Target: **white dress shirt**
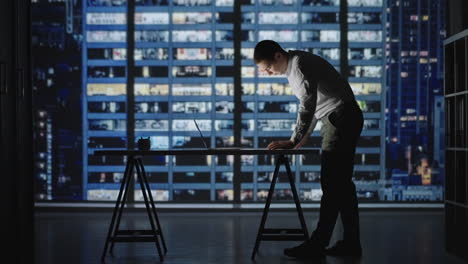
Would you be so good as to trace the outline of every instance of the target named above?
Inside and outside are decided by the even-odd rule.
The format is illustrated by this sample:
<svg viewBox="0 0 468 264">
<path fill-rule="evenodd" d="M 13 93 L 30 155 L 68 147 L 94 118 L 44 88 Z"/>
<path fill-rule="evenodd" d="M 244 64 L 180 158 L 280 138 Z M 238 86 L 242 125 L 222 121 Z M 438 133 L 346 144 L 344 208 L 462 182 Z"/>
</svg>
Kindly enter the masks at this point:
<svg viewBox="0 0 468 264">
<path fill-rule="evenodd" d="M 334 110 L 341 106 L 347 101 L 356 100 L 348 82 L 337 72 L 335 68 L 324 59 L 316 55 L 302 51 L 295 51 L 289 51 L 288 65 L 286 75 L 294 94 L 300 101 L 297 122 L 291 140 L 296 144 L 310 134 L 314 129 L 318 120 L 326 116 Z"/>
</svg>

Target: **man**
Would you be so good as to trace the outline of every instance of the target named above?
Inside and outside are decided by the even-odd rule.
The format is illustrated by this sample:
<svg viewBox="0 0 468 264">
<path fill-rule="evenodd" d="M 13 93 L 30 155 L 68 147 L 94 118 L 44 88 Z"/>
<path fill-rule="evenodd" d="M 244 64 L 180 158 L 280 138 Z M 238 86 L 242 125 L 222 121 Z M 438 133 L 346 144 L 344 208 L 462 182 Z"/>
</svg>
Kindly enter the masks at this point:
<svg viewBox="0 0 468 264">
<path fill-rule="evenodd" d="M 321 184 L 323 195 L 321 199 L 319 220 L 316 228 L 309 240 L 296 247 L 283 250 L 285 255 L 298 258 L 321 257 L 325 255 L 352 256 L 361 256 L 362 252 L 360 243 L 358 205 L 355 186 L 352 180 L 356 143 L 363 128 L 363 116 L 348 82 L 325 59 L 313 54 L 296 50 L 287 52 L 276 42 L 269 40 L 264 40 L 257 44 L 254 51 L 254 60 L 260 71 L 270 75 L 286 75 L 295 96 L 299 99 L 298 118 L 293 134 L 289 140 L 271 142 L 266 148 L 271 149 L 287 149 L 298 148 L 304 145 L 319 119 L 322 123 L 321 132 L 322 139 L 321 170 Z M 339 213 L 343 224 L 343 239 L 337 242 L 334 246 L 327 248 Z"/>
</svg>

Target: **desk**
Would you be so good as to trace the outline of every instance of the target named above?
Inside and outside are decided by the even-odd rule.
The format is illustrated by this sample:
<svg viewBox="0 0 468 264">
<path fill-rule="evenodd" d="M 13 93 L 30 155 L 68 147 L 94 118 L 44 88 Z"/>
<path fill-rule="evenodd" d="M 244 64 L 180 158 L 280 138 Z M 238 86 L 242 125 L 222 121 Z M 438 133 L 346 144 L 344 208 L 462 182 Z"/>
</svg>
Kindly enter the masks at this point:
<svg viewBox="0 0 468 264">
<path fill-rule="evenodd" d="M 112 253 L 113 247 L 115 242 L 155 242 L 161 262 L 164 260 L 163 256 L 167 251 L 161 227 L 157 216 L 155 204 L 152 196 L 150 187 L 143 164 L 141 156 L 167 156 L 190 155 L 276 155 L 275 168 L 269 191 L 257 235 L 255 244 L 251 258 L 254 259 L 262 240 L 277 241 L 306 241 L 309 237 L 298 195 L 294 182 L 294 178 L 291 171 L 287 155 L 308 154 L 312 152 L 306 149 L 288 150 L 244 149 L 221 149 L 187 149 L 153 150 L 146 151 L 134 150 L 107 150 L 95 151 L 93 155 L 110 156 L 127 156 L 127 162 L 124 175 L 112 217 L 101 260 L 104 261 L 108 248 L 110 242 L 111 244 L 110 252 Z M 283 228 L 265 228 L 265 226 L 273 194 L 281 165 L 285 166 L 301 226 L 299 229 Z M 119 226 L 121 217 L 134 169 L 136 169 L 137 175 L 143 195 L 147 212 L 151 227 L 151 230 L 119 230 Z M 160 243 L 164 250 L 163 254 Z"/>
</svg>

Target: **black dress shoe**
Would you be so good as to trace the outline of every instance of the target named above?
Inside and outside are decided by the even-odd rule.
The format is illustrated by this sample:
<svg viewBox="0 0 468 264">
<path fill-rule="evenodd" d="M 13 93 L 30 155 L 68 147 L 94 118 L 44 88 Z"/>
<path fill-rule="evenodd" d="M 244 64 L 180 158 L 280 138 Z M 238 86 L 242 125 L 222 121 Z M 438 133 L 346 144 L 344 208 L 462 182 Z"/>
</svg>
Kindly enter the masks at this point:
<svg viewBox="0 0 468 264">
<path fill-rule="evenodd" d="M 320 258 L 325 257 L 325 251 L 323 247 L 324 246 L 322 246 L 316 242 L 311 240 L 309 240 L 297 246 L 292 248 L 288 248 L 284 249 L 284 254 L 290 257 L 303 259 L 305 258 L 309 259 L 310 258 Z"/>
<path fill-rule="evenodd" d="M 361 257 L 362 255 L 362 249 L 359 243 L 346 243 L 345 241 L 341 240 L 337 241 L 335 245 L 325 250 L 325 254 L 333 256 L 344 256 L 357 257 Z"/>
</svg>

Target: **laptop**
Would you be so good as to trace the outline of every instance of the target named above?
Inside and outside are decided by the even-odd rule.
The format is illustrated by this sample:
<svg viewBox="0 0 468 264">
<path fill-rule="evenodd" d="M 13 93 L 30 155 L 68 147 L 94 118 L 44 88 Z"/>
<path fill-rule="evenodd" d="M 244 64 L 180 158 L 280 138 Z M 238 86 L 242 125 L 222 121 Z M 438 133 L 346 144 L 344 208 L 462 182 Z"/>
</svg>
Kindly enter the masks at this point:
<svg viewBox="0 0 468 264">
<path fill-rule="evenodd" d="M 208 147 L 208 144 L 206 142 L 205 138 L 204 138 L 200 129 L 195 119 L 193 119 L 193 120 L 198 131 L 200 135 L 204 145 L 206 149 L 213 150 L 225 149 L 228 150 L 238 150 L 241 148 L 235 147 L 228 147 L 212 148 Z"/>
</svg>

